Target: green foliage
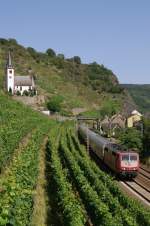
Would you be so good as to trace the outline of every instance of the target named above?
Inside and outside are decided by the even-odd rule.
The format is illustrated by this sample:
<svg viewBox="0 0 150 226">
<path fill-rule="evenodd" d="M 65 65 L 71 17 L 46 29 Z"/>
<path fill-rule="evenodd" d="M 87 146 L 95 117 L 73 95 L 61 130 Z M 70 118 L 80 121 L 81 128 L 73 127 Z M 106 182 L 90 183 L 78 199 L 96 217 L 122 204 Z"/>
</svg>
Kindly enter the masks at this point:
<svg viewBox="0 0 150 226">
<path fill-rule="evenodd" d="M 122 103 L 122 99 L 118 97 L 123 95 L 119 90 L 120 89 L 115 75 L 109 70 L 102 65 L 99 65 L 95 63 L 91 64 L 82 64 L 80 57 L 76 56 L 75 58 L 73 57 L 69 60 L 65 59 L 63 54 L 56 55 L 51 48 L 47 53 L 37 52 L 34 48 L 30 47 L 26 48 L 9 40 L 5 39 L 0 40 L 0 62 L 1 66 L 0 73 L 0 84 L 2 88 L 3 82 L 3 69 L 5 66 L 5 60 L 9 49 L 11 49 L 13 54 L 13 64 L 15 67 L 15 74 L 28 74 L 28 69 L 32 67 L 32 74 L 36 76 L 36 84 L 40 91 L 46 93 L 47 96 L 52 96 L 55 94 L 64 96 L 66 101 L 62 105 L 62 110 L 69 113 L 73 110 L 71 109 L 78 107 L 76 103 L 80 103 L 80 108 L 84 108 L 88 111 L 93 111 L 96 109 L 95 105 L 99 108 L 101 104 L 105 101 L 103 98 L 103 93 L 107 97 L 108 93 L 103 92 L 107 92 L 120 94 L 115 98 L 121 101 Z M 96 76 L 96 80 L 91 78 Z"/>
<path fill-rule="evenodd" d="M 81 58 L 78 56 L 74 56 L 73 59 L 74 62 L 78 64 L 81 64 Z"/>
<path fill-rule="evenodd" d="M 28 47 L 27 50 L 35 60 L 36 56 L 37 58 L 37 53 L 35 49 L 31 47 Z"/>
<path fill-rule="evenodd" d="M 87 111 L 83 113 L 82 113 L 79 115 L 90 117 L 95 117 L 100 118 L 101 116 L 100 110 L 94 110 L 96 111 L 92 110 L 94 111 Z"/>
<path fill-rule="evenodd" d="M 53 96 L 47 104 L 47 108 L 51 111 L 54 112 L 60 112 L 61 110 L 61 104 L 64 98 L 62 97 L 64 96 L 56 95 L 58 96 Z"/>
<path fill-rule="evenodd" d="M 49 167 L 45 169 L 47 174 L 50 168 L 52 178 L 51 182 L 55 188 L 55 193 L 54 198 L 59 212 L 59 216 L 63 222 L 63 225 L 70 226 L 81 226 L 89 224 L 89 216 L 93 225 L 112 226 L 116 225 L 119 226 L 125 225 L 130 226 L 144 226 L 150 224 L 150 215 L 148 211 L 143 208 L 136 202 L 131 199 L 124 196 L 112 178 L 100 170 L 98 166 L 91 160 L 84 147 L 80 144 L 75 132 L 75 125 L 71 122 L 59 123 L 53 122 L 43 116 L 24 107 L 20 104 L 1 94 L 0 99 L 0 109 L 4 109 L 0 113 L 0 121 L 1 125 L 0 130 L 0 153 L 4 153 L 0 157 L 2 163 L 11 158 L 11 163 L 1 177 L 0 184 L 0 225 L 15 225 L 19 226 L 30 225 L 31 223 L 35 192 L 39 170 L 39 153 L 44 137 L 49 134 L 48 143 L 46 146 L 46 154 Z M 32 133 L 31 137 L 28 141 L 26 146 L 21 148 L 18 153 L 13 151 L 24 135 L 30 131 Z M 63 99 L 61 96 L 57 99 Z"/>
<path fill-rule="evenodd" d="M 143 121 L 144 125 L 144 129 L 143 140 L 143 147 L 144 153 L 146 156 L 150 156 L 150 119 L 144 119 Z"/>
<path fill-rule="evenodd" d="M 17 102 L 11 100 L 9 97 L 5 96 L 0 92 L 0 144 L 0 172 L 2 169 L 7 163 L 10 160 L 15 148 L 16 148 L 21 139 L 30 131 L 37 126 L 39 122 L 43 120 L 43 119 L 40 115 Z"/>
<path fill-rule="evenodd" d="M 17 89 L 16 95 L 19 96 L 21 95 L 20 91 L 18 90 Z"/>
<path fill-rule="evenodd" d="M 117 197 L 113 197 L 113 196 L 110 192 L 106 186 L 98 177 L 98 176 L 93 170 L 90 166 L 90 165 L 87 158 L 84 156 L 81 157 L 74 147 L 74 137 L 71 138 L 70 133 L 69 133 L 68 137 L 70 149 L 78 162 L 79 165 L 83 171 L 84 171 L 87 178 L 92 186 L 96 191 L 100 199 L 105 203 L 106 203 L 109 209 L 109 213 L 110 211 L 115 219 L 116 217 L 116 224 L 123 224 L 132 225 L 130 226 L 136 225 L 135 220 L 130 216 L 130 212 L 128 210 L 124 210 L 124 209 L 120 204 Z"/>
<path fill-rule="evenodd" d="M 8 40 L 3 38 L 0 38 L 0 44 L 5 45 L 9 44 L 8 43 Z"/>
<path fill-rule="evenodd" d="M 148 85 L 137 85 L 123 84 L 122 86 L 128 90 L 136 104 L 139 108 L 139 110 L 140 110 L 145 113 L 146 112 L 150 112 L 150 85 L 146 84 Z"/>
<path fill-rule="evenodd" d="M 37 181 L 38 169 L 38 165 L 39 151 L 44 135 L 48 131 L 50 127 L 50 123 L 41 123 L 38 128 L 33 134 L 26 148 L 22 150 L 21 149 L 21 153 L 15 157 L 12 161 L 11 169 L 6 173 L 5 177 L 3 177 L 0 183 L 0 187 L 4 191 L 0 193 L 0 225 L 16 225 L 18 226 L 29 225 L 32 213 L 33 205 L 34 192 Z"/>
<path fill-rule="evenodd" d="M 88 65 L 86 71 L 91 85 L 94 90 L 98 90 L 100 92 L 107 91 L 105 92 L 116 93 L 121 93 L 123 90 L 123 88 L 119 85 L 117 80 L 114 76 L 113 72 L 105 67 L 103 66 L 105 65 L 100 65 L 95 62 L 92 62 L 94 63 Z"/>
<path fill-rule="evenodd" d="M 110 117 L 111 116 L 115 114 L 121 110 L 121 107 L 119 102 L 115 100 L 111 100 L 111 99 L 107 101 L 103 104 L 103 105 L 100 111 L 100 112 L 103 118 L 105 115 L 106 115 Z"/>
<path fill-rule="evenodd" d="M 9 38 L 11 39 L 8 40 L 11 45 L 17 45 L 18 44 L 16 40 L 16 39 Z"/>
<path fill-rule="evenodd" d="M 98 198 L 97 194 L 90 185 L 87 180 L 82 171 L 73 157 L 65 143 L 65 139 L 61 139 L 61 144 L 60 151 L 64 156 L 68 165 L 69 169 L 72 173 L 73 178 L 74 178 L 77 185 L 77 187 L 84 203 L 88 211 L 90 211 L 90 216 L 95 225 L 114 225 L 111 214 L 108 211 L 108 209 L 106 205 Z M 65 130 L 63 130 L 63 135 L 65 132 Z"/>
<path fill-rule="evenodd" d="M 9 95 L 12 95 L 12 88 L 10 86 L 9 91 Z"/>
<path fill-rule="evenodd" d="M 134 148 L 132 149 L 136 149 L 140 151 L 141 153 L 142 151 L 142 139 L 141 132 L 134 128 L 126 128 L 124 131 L 120 132 L 119 137 L 118 137 L 122 145 L 123 145 L 127 148 L 130 149 Z"/>
<path fill-rule="evenodd" d="M 13 101 L 9 96 L 5 96 L 4 94 L 0 92 L 0 159 L 0 169 L 1 173 L 0 188 L 0 225 L 17 225 L 19 226 L 30 225 L 30 220 L 31 218 L 34 200 L 34 194 L 36 186 L 39 165 L 38 164 L 39 154 L 39 150 L 43 141 L 45 134 L 47 134 L 53 123 L 50 120 L 38 113 L 33 111 L 17 102 Z M 32 133 L 30 138 L 25 146 L 20 145 L 23 139 L 28 133 Z"/>
<path fill-rule="evenodd" d="M 80 165 L 84 171 L 86 170 L 88 171 L 84 173 L 90 181 L 93 180 L 92 184 L 96 188 L 94 189 L 98 189 L 98 183 L 100 183 L 99 185 L 101 189 L 97 192 L 101 192 L 100 195 L 99 199 L 104 200 L 108 205 L 109 207 L 109 198 L 110 200 L 110 205 L 111 207 L 111 203 L 113 208 L 109 211 L 113 211 L 116 207 L 117 212 L 115 212 L 116 216 L 115 215 L 116 221 L 119 220 L 119 215 L 121 215 L 122 220 L 123 224 L 119 223 L 113 224 L 116 225 L 138 225 L 142 226 L 149 225 L 150 223 L 150 212 L 145 210 L 145 209 L 136 202 L 130 198 L 129 198 L 123 194 L 111 177 L 99 169 L 99 168 L 95 163 L 93 160 L 92 162 L 90 158 L 87 154 L 85 147 L 81 146 L 75 134 L 74 127 L 72 127 L 73 132 L 71 134 L 72 140 L 74 144 L 74 147 L 76 151 L 76 157 L 80 163 Z M 96 178 L 92 178 L 94 177 L 94 175 L 91 171 L 91 170 L 96 174 Z M 120 207 L 117 208 L 117 200 L 118 200 Z M 81 155 L 84 160 L 84 161 L 79 157 Z M 110 194 L 114 197 L 110 199 Z M 106 187 L 102 189 L 103 185 L 104 186 Z M 75 151 L 74 154 L 75 156 Z"/>
<path fill-rule="evenodd" d="M 24 90 L 23 93 L 24 96 L 29 96 L 29 92 L 26 90 Z"/>
<path fill-rule="evenodd" d="M 47 55 L 50 57 L 55 57 L 56 55 L 55 51 L 52 49 L 50 48 L 46 50 Z"/>
<path fill-rule="evenodd" d="M 56 195 L 58 199 L 58 206 L 61 208 L 64 222 L 64 225 L 73 226 L 83 226 L 86 220 L 84 214 L 83 210 L 74 193 L 71 185 L 67 180 L 66 176 L 61 163 L 60 160 L 58 153 L 59 141 L 61 135 L 60 132 L 60 128 L 55 128 L 50 134 L 49 139 L 48 152 L 52 153 L 51 154 L 51 167 L 54 183 L 56 183 Z"/>
<path fill-rule="evenodd" d="M 65 58 L 64 54 L 58 54 L 57 57 L 64 60 Z"/>
</svg>

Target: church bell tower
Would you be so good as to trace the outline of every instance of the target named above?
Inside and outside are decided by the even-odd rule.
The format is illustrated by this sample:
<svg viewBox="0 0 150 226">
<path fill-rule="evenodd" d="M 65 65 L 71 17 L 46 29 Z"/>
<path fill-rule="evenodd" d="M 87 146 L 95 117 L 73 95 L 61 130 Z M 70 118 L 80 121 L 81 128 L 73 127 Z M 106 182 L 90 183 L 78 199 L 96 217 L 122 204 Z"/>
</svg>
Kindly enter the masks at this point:
<svg viewBox="0 0 150 226">
<path fill-rule="evenodd" d="M 12 64 L 12 61 L 10 52 L 9 50 L 8 57 L 6 67 L 6 85 L 7 91 L 12 93 L 13 95 L 14 93 L 14 68 Z"/>
</svg>

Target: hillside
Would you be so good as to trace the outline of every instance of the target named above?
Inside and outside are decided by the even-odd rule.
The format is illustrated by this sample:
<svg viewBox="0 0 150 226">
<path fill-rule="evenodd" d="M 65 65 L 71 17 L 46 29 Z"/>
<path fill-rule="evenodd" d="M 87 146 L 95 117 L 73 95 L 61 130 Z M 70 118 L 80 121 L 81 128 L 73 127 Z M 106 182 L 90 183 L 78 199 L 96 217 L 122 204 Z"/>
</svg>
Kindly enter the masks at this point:
<svg viewBox="0 0 150 226">
<path fill-rule="evenodd" d="M 38 89 L 38 93 L 43 94 L 48 98 L 57 97 L 61 100 L 61 114 L 72 114 L 72 112 L 79 113 L 86 110 L 90 114 L 99 114 L 99 110 L 104 106 L 106 102 L 110 103 L 115 103 L 116 108 L 115 111 L 122 109 L 125 98 L 124 92 L 123 88 L 119 84 L 117 78 L 112 71 L 106 68 L 102 65 L 99 65 L 95 62 L 88 64 L 82 64 L 80 57 L 76 56 L 70 59 L 66 59 L 63 54 L 56 54 L 52 49 L 48 49 L 45 53 L 38 52 L 34 49 L 30 47 L 26 48 L 18 44 L 16 40 L 12 39 L 7 40 L 5 39 L 0 39 L 0 83 L 2 88 L 4 84 L 4 69 L 7 55 L 9 50 L 11 50 L 16 75 L 25 75 L 30 74 L 34 75 Z"/>
<path fill-rule="evenodd" d="M 84 145 L 80 144 L 75 128 L 74 121 L 59 122 L 41 114 L 14 100 L 2 90 L 0 90 L 0 225 L 23 226 L 29 225 L 36 226 L 46 226 L 50 225 L 57 226 L 69 225 L 74 226 L 96 225 L 109 226 L 116 225 L 120 226 L 125 225 L 129 226 L 131 225 L 140 226 L 150 225 L 150 213 L 137 202 L 123 194 L 114 180 L 114 178 L 102 171 L 99 167 L 90 157 Z M 58 94 L 57 92 L 65 98 L 69 93 L 68 89 L 63 94 L 60 84 L 53 80 L 53 74 L 55 67 L 49 66 L 47 69 L 32 58 L 25 48 L 19 46 L 12 39 L 10 44 L 17 47 L 14 56 L 14 64 L 16 65 L 18 73 L 27 73 L 29 68 L 36 72 L 36 79 L 39 92 L 43 92 L 50 97 Z M 103 103 L 109 99 L 107 104 L 111 103 L 113 107 L 121 100 L 122 91 L 107 90 L 102 92 L 106 97 Z M 80 87 L 80 82 L 69 78 L 65 80 L 65 75 L 62 84 L 63 88 L 71 86 L 78 92 L 78 86 Z M 97 102 L 101 93 L 100 94 L 92 89 L 92 85 L 82 85 L 87 92 L 83 98 L 79 95 L 76 96 L 76 100 L 83 102 L 89 93 L 97 93 Z M 9 47 L 0 49 L 1 65 L 1 86 L 3 86 L 4 79 L 3 74 L 4 60 L 3 60 Z M 119 86 L 114 75 L 110 75 L 114 78 L 114 85 L 110 86 L 118 89 Z M 67 103 L 75 97 L 70 94 L 70 98 Z M 50 86 L 55 87 L 55 90 L 49 90 Z M 47 72 L 47 78 L 42 72 Z M 49 82 L 46 88 L 43 84 L 47 85 L 45 81 Z M 62 109 L 67 109 L 64 101 L 63 103 L 65 107 Z M 81 68 L 88 65 L 80 65 Z M 51 71 L 50 76 L 47 71 Z"/>
<path fill-rule="evenodd" d="M 150 85 L 148 84 L 144 85 L 130 84 L 123 84 L 122 86 L 127 89 L 130 94 L 132 97 L 134 101 L 139 108 L 140 111 L 144 113 L 149 113 L 150 111 Z"/>
<path fill-rule="evenodd" d="M 90 158 L 84 146 L 80 144 L 75 130 L 75 126 L 73 122 L 59 123 L 51 120 L 47 117 L 35 112 L 12 99 L 0 91 L 0 120 L 1 124 L 0 131 L 0 204 L 0 225 L 24 226 L 27 225 L 39 226 L 44 225 L 67 225 L 80 226 L 88 225 L 90 221 L 94 225 L 134 225 L 145 225 L 149 225 L 150 220 L 149 213 L 138 202 L 134 202 L 123 194 L 110 176 L 105 174 Z"/>
</svg>

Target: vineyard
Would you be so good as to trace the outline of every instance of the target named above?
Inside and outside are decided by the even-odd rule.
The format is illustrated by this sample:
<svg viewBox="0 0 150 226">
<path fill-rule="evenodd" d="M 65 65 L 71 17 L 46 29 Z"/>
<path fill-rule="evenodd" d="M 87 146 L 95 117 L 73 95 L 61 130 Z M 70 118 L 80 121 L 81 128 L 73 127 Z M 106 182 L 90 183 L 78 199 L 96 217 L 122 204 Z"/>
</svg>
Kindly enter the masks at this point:
<svg viewBox="0 0 150 226">
<path fill-rule="evenodd" d="M 92 161 L 87 154 L 84 146 L 80 145 L 79 141 L 72 126 L 67 124 L 57 128 L 50 133 L 49 140 L 49 144 L 47 148 L 47 153 L 49 150 L 49 156 L 51 175 L 51 179 L 55 188 L 54 188 L 56 195 L 55 200 L 58 206 L 59 216 L 61 215 L 60 221 L 62 225 L 78 226 L 81 225 L 104 225 L 108 226 L 121 225 L 150 225 L 150 213 L 144 209 L 136 202 L 123 195 L 113 180 L 98 168 L 96 164 Z"/>
<path fill-rule="evenodd" d="M 150 225 L 150 212 L 142 207 L 139 203 L 123 195 L 112 178 L 100 170 L 98 166 L 90 158 L 84 146 L 80 144 L 73 122 L 66 122 L 62 123 L 50 120 L 46 117 L 32 111 L 16 102 L 12 102 L 8 97 L 1 96 L 0 99 L 0 166 L 1 170 L 0 181 L 0 225 L 3 226 L 7 225 L 12 226 L 44 226 L 48 225 L 77 226 L 90 225 L 101 226 L 141 226 Z"/>
</svg>

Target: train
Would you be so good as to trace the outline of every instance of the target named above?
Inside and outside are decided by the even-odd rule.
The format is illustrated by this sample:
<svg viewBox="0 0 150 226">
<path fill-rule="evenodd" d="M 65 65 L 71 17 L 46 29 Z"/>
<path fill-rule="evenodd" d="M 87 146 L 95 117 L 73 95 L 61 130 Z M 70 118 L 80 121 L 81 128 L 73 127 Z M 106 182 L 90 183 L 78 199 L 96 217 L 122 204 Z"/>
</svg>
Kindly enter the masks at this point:
<svg viewBox="0 0 150 226">
<path fill-rule="evenodd" d="M 116 175 L 122 178 L 134 178 L 138 175 L 139 169 L 139 155 L 137 152 L 130 150 L 125 150 L 122 146 L 112 142 L 98 134 L 89 129 L 88 127 L 82 124 L 78 125 L 78 130 L 80 137 L 85 141 L 89 140 L 88 141 L 90 149 L 95 153 L 97 157 L 101 159 Z"/>
</svg>

